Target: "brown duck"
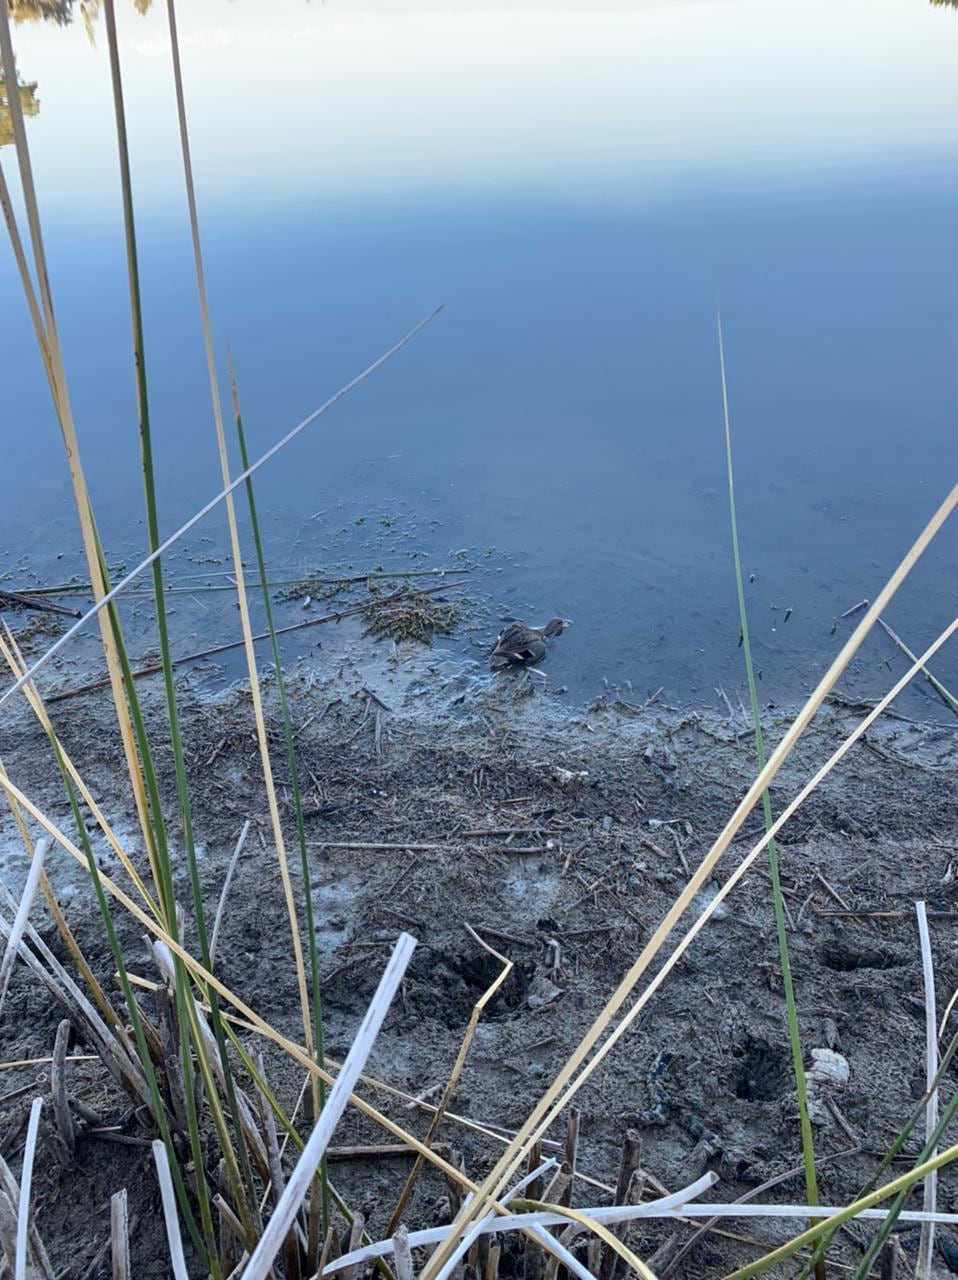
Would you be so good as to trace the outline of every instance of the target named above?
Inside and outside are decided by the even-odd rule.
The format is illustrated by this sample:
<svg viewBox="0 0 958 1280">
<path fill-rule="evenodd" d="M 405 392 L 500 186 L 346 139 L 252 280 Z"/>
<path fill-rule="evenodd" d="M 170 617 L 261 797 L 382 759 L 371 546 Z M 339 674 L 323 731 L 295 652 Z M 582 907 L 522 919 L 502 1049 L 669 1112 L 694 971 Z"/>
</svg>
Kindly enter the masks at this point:
<svg viewBox="0 0 958 1280">
<path fill-rule="evenodd" d="M 553 617 L 543 628 L 535 628 L 515 619 L 508 619 L 507 624 L 500 633 L 490 656 L 490 665 L 493 671 L 514 665 L 531 665 L 540 661 L 546 652 L 546 639 L 559 634 L 570 624 L 568 620 Z"/>
</svg>

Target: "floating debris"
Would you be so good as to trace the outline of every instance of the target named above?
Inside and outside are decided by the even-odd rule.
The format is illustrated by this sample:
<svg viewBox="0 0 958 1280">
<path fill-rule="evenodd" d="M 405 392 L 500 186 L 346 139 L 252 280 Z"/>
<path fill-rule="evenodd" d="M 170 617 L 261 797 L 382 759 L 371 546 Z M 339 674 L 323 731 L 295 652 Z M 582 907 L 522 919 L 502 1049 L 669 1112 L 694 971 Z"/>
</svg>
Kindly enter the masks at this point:
<svg viewBox="0 0 958 1280">
<path fill-rule="evenodd" d="M 391 605 L 377 608 L 370 607 L 364 614 L 366 621 L 366 635 L 401 640 L 411 640 L 430 645 L 435 634 L 448 634 L 453 631 L 459 616 L 460 610 L 457 604 L 430 598 L 423 593 L 412 593 Z"/>
</svg>

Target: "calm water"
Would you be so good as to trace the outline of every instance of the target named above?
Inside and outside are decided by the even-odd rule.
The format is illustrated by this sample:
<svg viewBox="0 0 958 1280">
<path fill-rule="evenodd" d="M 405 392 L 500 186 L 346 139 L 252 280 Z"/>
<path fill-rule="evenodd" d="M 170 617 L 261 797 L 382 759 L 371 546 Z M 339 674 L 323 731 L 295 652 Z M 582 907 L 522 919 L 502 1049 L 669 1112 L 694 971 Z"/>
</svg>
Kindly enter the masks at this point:
<svg viewBox="0 0 958 1280">
<path fill-rule="evenodd" d="M 253 4 L 190 0 L 179 16 L 216 342 L 233 345 L 252 450 L 262 450 L 441 301 L 447 308 L 412 346 L 269 465 L 258 483 L 277 577 L 329 565 L 445 565 L 462 548 L 479 563 L 470 590 L 487 602 L 489 629 L 451 643 L 469 654 L 495 632 L 500 613 L 575 620 L 549 657 L 549 675 L 581 703 L 611 681 L 694 704 L 742 684 L 727 508 L 714 309 L 720 296 L 726 335 L 740 525 L 755 646 L 767 701 L 790 702 L 808 688 L 848 631 L 832 619 L 879 587 L 956 479 L 958 141 L 940 112 L 958 75 L 958 13 L 913 0 L 787 5 L 771 0 L 497 6 L 486 3 Z M 14 30 L 22 76 L 38 83 L 39 114 L 29 123 L 58 313 L 87 470 L 110 554 L 132 561 L 143 545 L 141 494 L 105 33 L 92 51 L 80 20 L 65 28 L 30 24 Z M 164 526 L 170 530 L 219 487 L 172 110 L 165 13 L 120 3 L 120 31 L 136 169 L 150 373 Z M 4 396 L 0 570 L 60 580 L 81 565 L 65 465 L 8 247 L 0 251 L 0 341 Z M 886 616 L 912 647 L 922 647 L 954 616 L 958 602 L 958 527 L 946 528 Z M 224 520 L 215 515 L 174 560 L 170 575 L 218 571 Z M 878 693 L 901 664 L 890 642 L 873 636 L 852 680 L 859 692 Z M 944 682 L 958 687 L 958 650 L 937 661 Z M 187 648 L 204 625 L 193 612 L 181 640 Z"/>
</svg>

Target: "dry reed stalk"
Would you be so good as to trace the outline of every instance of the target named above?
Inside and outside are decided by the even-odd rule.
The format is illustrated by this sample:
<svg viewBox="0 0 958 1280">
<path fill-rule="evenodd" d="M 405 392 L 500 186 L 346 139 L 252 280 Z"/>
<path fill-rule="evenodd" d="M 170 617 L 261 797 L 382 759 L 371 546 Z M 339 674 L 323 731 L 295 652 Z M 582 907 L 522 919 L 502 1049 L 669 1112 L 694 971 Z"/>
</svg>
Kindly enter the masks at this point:
<svg viewBox="0 0 958 1280">
<path fill-rule="evenodd" d="M 938 1121 L 938 1089 L 935 1082 L 938 1072 L 938 1053 L 936 1003 L 934 969 L 925 903 L 919 900 L 916 904 L 916 911 L 921 953 L 926 1021 L 926 1087 L 928 1098 L 925 1111 L 926 1139 L 930 1141 Z M 917 1280 L 931 1280 L 934 1242 L 934 1221 L 928 1221 L 922 1226 L 916 1269 Z M 924 1181 L 923 1207 L 926 1212 L 934 1214 L 937 1195 L 937 1171 L 932 1171 Z M 937 1147 L 932 1147 L 931 1156 L 937 1155 Z"/>
<path fill-rule="evenodd" d="M 667 959 L 661 969 L 588 1064 L 584 1064 L 694 898 L 779 769 L 892 595 L 958 502 L 958 489 L 956 485 L 886 584 L 737 807 L 734 814 L 600 1014 L 467 1207 L 460 1213 L 456 1224 L 464 1229 L 500 1194 L 534 1140 L 539 1138 L 641 1011 L 719 903 L 798 806 L 918 670 L 958 628 L 957 618 L 938 638 L 832 756 L 827 764 L 766 832 Z M 454 1246 L 446 1242 L 429 1258 L 421 1280 L 435 1280 Z"/>
<path fill-rule="evenodd" d="M 633 1191 L 633 1176 L 639 1175 L 642 1149 L 641 1136 L 636 1129 L 627 1129 L 624 1138 L 613 1203 L 618 1204 L 636 1203 L 631 1197 Z M 604 1250 L 600 1267 L 599 1280 L 613 1280 L 617 1267 L 617 1255 L 610 1250 Z"/>
<path fill-rule="evenodd" d="M 465 928 L 474 941 L 503 966 L 496 978 L 474 1005 L 456 1058 L 440 1099 L 423 1140 L 425 1147 L 431 1145 L 458 1085 L 478 1023 L 486 1007 L 512 972 L 514 964 L 483 940 L 470 925 L 464 924 Z M 387 1233 L 395 1234 L 423 1165 L 423 1156 L 417 1156 L 390 1217 Z"/>
<path fill-rule="evenodd" d="M 272 766 L 255 653 L 241 548 L 232 493 L 227 491 L 225 501 L 237 595 L 261 766 L 265 787 L 274 843 L 279 866 L 290 929 L 306 1050 L 311 1058 L 315 1055 L 313 1024 L 298 915 L 289 867 Z M 229 461 L 212 339 L 202 253 L 176 24 L 174 0 L 168 0 L 167 9 L 178 119 L 204 346 L 212 405 L 215 433 L 223 486 L 228 490 L 231 482 Z M 319 1081 L 314 1077 L 313 1115 L 318 1116 L 320 1110 Z"/>
<path fill-rule="evenodd" d="M 66 1051 L 72 1025 L 67 1018 L 59 1023 L 56 1035 L 51 1068 L 50 1083 L 52 1103 L 58 1129 L 68 1153 L 72 1156 L 75 1148 L 75 1131 L 66 1088 L 65 1067 Z"/>
<path fill-rule="evenodd" d="M 409 1243 L 409 1230 L 401 1223 L 396 1230 L 393 1237 L 394 1267 L 396 1280 L 414 1280 L 413 1260 Z"/>
<path fill-rule="evenodd" d="M 5 1262 L 9 1264 L 15 1259 L 17 1246 L 17 1211 L 5 1191 L 0 1191 L 0 1247 L 3 1253 Z M 28 1280 L 37 1280 L 36 1274 L 32 1267 L 27 1272 Z M 8 1275 L 13 1273 L 6 1268 Z"/>
<path fill-rule="evenodd" d="M 170 1261 L 175 1280 L 189 1280 L 185 1259 L 177 1214 L 176 1198 L 166 1149 L 162 1141 L 154 1140 L 152 1147 L 160 1188 Z"/>
<path fill-rule="evenodd" d="M 211 1030 L 199 1009 L 191 989 L 187 987 L 184 992 L 187 1008 L 183 1011 L 189 1020 L 197 1044 L 205 1051 L 197 1056 L 202 1070 L 204 1057 L 219 1084 L 225 1090 L 226 1083 L 224 1066 Z M 241 1089 L 235 1087 L 237 1113 L 234 1118 L 241 1128 L 260 1175 L 266 1180 L 269 1176 L 270 1170 L 265 1144 L 256 1124 L 251 1104 Z M 151 950 L 158 967 L 172 989 L 175 989 L 175 970 L 170 945 L 162 940 L 152 944 Z M 232 1174 L 238 1174 L 231 1143 L 227 1143 L 223 1153 Z M 212 1092 L 212 1081 L 207 1081 L 207 1091 Z"/>
<path fill-rule="evenodd" d="M 9 1259 L 15 1258 L 16 1220 L 15 1205 L 19 1203 L 20 1195 L 20 1187 L 5 1160 L 0 1155 L 0 1209 L 5 1216 L 0 1232 L 4 1251 Z M 54 1271 L 35 1224 L 31 1222 L 29 1226 L 30 1238 L 30 1260 L 43 1280 L 54 1280 Z"/>
<path fill-rule="evenodd" d="M 125 1187 L 111 1196 L 111 1244 L 112 1280 L 131 1280 L 129 1241 L 128 1200 L 127 1191 Z"/>
<path fill-rule="evenodd" d="M 245 1280 L 264 1280 L 301 1207 L 322 1157 L 350 1097 L 404 974 L 416 944 L 410 935 L 402 934 L 397 942 L 380 982 L 355 1037 L 342 1069 L 327 1097 L 326 1104 L 311 1133 L 300 1158 L 244 1272 Z"/>
<path fill-rule="evenodd" d="M 125 697 L 118 645 L 111 616 L 102 612 L 107 595 L 99 543 L 81 460 L 53 308 L 31 162 L 19 95 L 11 94 L 9 104 L 22 187 L 42 308 L 38 306 L 5 182 L 2 191 L 4 212 L 51 392 L 65 446 L 71 482 L 92 589 L 98 601 L 97 616 L 126 764 L 130 776 L 137 813 L 154 874 L 156 863 L 144 781 L 136 749 L 131 718 Z M 9 66 L 15 65 L 6 3 L 0 5 L 0 61 Z"/>
<path fill-rule="evenodd" d="M 7 943 L 0 966 L 0 1015 L 1 1017 L 10 978 L 24 932 L 27 927 L 29 916 L 43 864 L 44 858 L 51 845 L 49 838 L 42 838 L 36 843 L 23 891 L 7 939 Z"/>
<path fill-rule="evenodd" d="M 73 1023 L 82 1029 L 84 1037 L 97 1052 L 112 1077 L 131 1094 L 138 1104 L 149 1103 L 149 1093 L 137 1059 L 122 1028 L 111 1031 L 96 1010 L 34 929 L 28 925 L 20 945 L 20 955 L 62 1006 Z M 7 889 L 0 883 L 0 897 L 9 907 L 15 902 Z M 0 934 L 8 937 L 10 926 L 0 914 Z"/>
<path fill-rule="evenodd" d="M 587 1230 L 592 1220 L 604 1226 L 640 1219 L 654 1219 L 687 1212 L 695 1200 L 713 1187 L 719 1179 L 714 1172 L 708 1172 L 688 1186 L 652 1201 L 633 1206 L 601 1206 L 582 1211 L 588 1215 L 588 1222 L 576 1221 Z M 535 1224 L 542 1228 L 568 1225 L 570 1220 L 564 1208 L 551 1206 L 545 1209 L 528 1212 L 507 1210 L 506 1214 L 500 1217 L 490 1214 L 482 1221 L 476 1235 L 521 1230 Z M 325 1274 L 331 1275 L 373 1259 L 389 1256 L 393 1247 L 391 1239 L 383 1239 L 354 1252 L 345 1254 L 328 1265 Z M 453 1224 L 410 1233 L 409 1242 L 413 1249 L 440 1242 L 455 1229 Z M 509 1196 L 516 1194 L 524 1187 L 521 1182 Z M 702 1205 L 703 1214 L 711 1206 Z"/>
<path fill-rule="evenodd" d="M 32 1186 L 33 1168 L 37 1144 L 40 1116 L 43 1104 L 42 1098 L 37 1097 L 32 1103 L 30 1113 L 21 1174 L 20 1195 L 17 1211 L 16 1247 L 14 1273 L 14 1280 L 26 1280 L 27 1272 L 29 1227 L 30 1223 L 30 1201 Z"/>
<path fill-rule="evenodd" d="M 252 822 L 248 818 L 244 824 L 233 851 L 224 881 L 217 908 L 210 940 L 210 963 L 212 968 L 215 960 L 215 952 L 228 894 L 235 871 L 239 856 L 243 848 Z"/>
<path fill-rule="evenodd" d="M 261 1127 L 266 1137 L 266 1149 L 268 1154 L 269 1174 L 268 1184 L 264 1193 L 264 1202 L 268 1195 L 272 1200 L 274 1208 L 279 1204 L 285 1186 L 274 1114 L 258 1081 L 253 1081 L 256 1088 L 256 1098 Z M 300 1258 L 295 1225 L 283 1242 L 284 1276 L 291 1280 L 298 1280 L 300 1273 Z M 259 1076 L 265 1080 L 265 1065 L 261 1054 L 257 1054 L 256 1059 Z M 311 1198 L 311 1203 L 322 1198 L 314 1194 Z"/>
<path fill-rule="evenodd" d="M 941 700 L 953 713 L 958 714 L 958 701 L 942 683 L 926 668 L 922 666 L 921 673 L 938 695 Z M 880 617 L 878 623 L 896 646 L 911 662 L 917 661 L 912 651 L 889 625 Z"/>
</svg>

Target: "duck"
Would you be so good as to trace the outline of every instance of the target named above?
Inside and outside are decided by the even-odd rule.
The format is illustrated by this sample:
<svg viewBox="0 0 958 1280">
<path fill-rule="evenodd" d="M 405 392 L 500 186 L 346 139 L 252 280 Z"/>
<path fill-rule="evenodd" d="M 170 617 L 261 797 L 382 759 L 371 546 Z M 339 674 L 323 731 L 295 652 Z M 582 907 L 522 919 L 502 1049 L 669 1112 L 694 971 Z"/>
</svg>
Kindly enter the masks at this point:
<svg viewBox="0 0 958 1280">
<path fill-rule="evenodd" d="M 490 656 L 490 666 L 493 671 L 516 665 L 531 665 L 540 661 L 546 653 L 546 639 L 556 636 L 571 624 L 569 620 L 553 618 L 540 628 L 532 627 L 522 621 L 510 618 L 505 620 L 507 624 L 499 634 Z"/>
</svg>

